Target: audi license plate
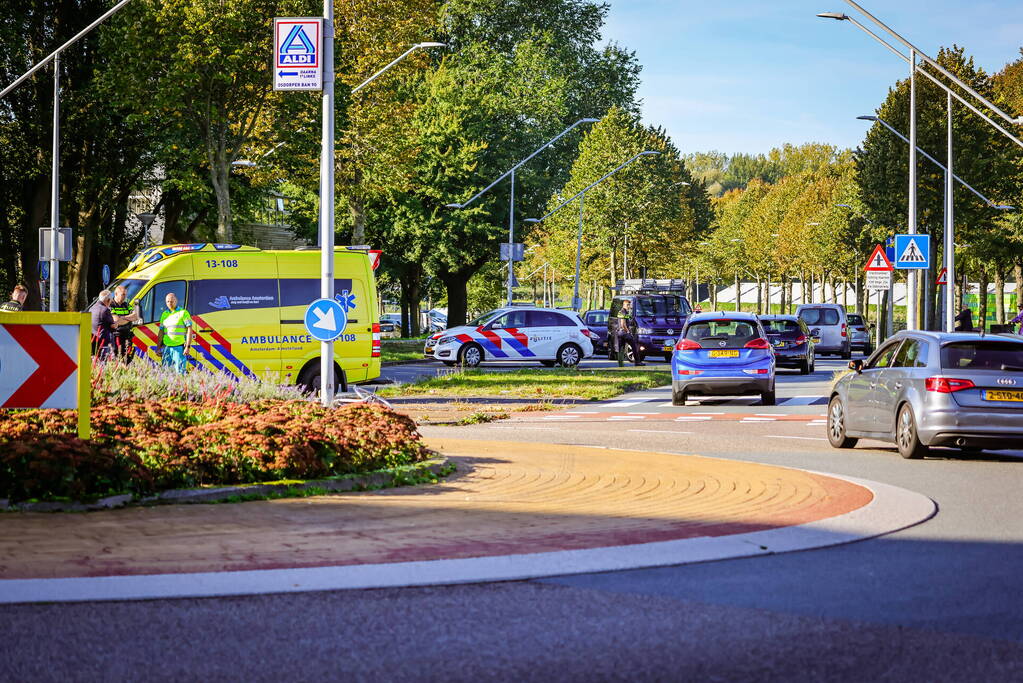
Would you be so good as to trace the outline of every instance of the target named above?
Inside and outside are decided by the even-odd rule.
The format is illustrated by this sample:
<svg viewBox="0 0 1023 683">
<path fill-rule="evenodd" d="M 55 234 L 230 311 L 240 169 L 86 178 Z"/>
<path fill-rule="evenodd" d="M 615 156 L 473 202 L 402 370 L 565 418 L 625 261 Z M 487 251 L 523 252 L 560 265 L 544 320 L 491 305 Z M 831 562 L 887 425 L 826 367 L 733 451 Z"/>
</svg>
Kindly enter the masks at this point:
<svg viewBox="0 0 1023 683">
<path fill-rule="evenodd" d="M 984 399 L 990 401 L 1000 401 L 1023 402 L 1023 391 L 989 390 L 984 390 Z"/>
<path fill-rule="evenodd" d="M 738 350 L 711 350 L 709 353 L 709 357 L 714 358 L 734 358 L 740 355 Z"/>
</svg>

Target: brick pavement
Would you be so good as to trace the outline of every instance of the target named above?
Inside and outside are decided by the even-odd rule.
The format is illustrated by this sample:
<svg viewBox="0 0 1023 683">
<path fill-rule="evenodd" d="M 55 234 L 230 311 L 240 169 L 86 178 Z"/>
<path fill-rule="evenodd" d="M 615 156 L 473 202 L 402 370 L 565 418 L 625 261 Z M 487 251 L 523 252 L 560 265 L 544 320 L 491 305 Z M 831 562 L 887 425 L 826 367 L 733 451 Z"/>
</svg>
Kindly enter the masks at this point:
<svg viewBox="0 0 1023 683">
<path fill-rule="evenodd" d="M 451 457 L 461 471 L 436 485 L 325 497 L 230 504 L 136 508 L 80 514 L 17 513 L 0 516 L 0 579 L 102 576 L 368 564 L 565 550 L 743 533 L 806 523 L 857 510 L 871 501 L 872 493 L 864 487 L 832 477 L 765 465 L 692 456 L 559 445 L 428 438 L 429 445 Z"/>
</svg>

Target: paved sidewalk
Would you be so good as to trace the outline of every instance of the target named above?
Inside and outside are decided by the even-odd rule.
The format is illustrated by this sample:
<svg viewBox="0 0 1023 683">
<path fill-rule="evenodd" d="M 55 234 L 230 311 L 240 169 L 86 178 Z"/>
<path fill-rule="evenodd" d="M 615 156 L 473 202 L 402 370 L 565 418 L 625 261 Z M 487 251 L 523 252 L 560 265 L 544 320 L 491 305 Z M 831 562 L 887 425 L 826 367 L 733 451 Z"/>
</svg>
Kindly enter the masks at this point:
<svg viewBox="0 0 1023 683">
<path fill-rule="evenodd" d="M 434 439 L 429 444 L 453 458 L 461 472 L 437 485 L 338 496 L 232 504 L 135 508 L 83 514 L 24 513 L 4 515 L 0 535 L 0 579 L 155 574 L 375 564 L 573 550 L 746 533 L 809 523 L 855 511 L 873 500 L 870 489 L 841 479 L 791 469 L 691 456 L 540 444 Z"/>
</svg>

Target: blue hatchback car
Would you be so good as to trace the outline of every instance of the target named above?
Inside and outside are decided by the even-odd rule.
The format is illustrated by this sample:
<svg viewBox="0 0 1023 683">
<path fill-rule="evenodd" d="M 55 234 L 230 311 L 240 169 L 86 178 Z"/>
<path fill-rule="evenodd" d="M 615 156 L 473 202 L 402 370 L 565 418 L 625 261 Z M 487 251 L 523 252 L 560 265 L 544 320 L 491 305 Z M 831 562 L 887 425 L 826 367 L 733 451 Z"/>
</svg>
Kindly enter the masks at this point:
<svg viewBox="0 0 1023 683">
<path fill-rule="evenodd" d="M 693 396 L 725 396 L 759 394 L 764 405 L 775 405 L 775 373 L 776 363 L 774 351 L 757 316 L 748 313 L 716 312 L 695 314 L 689 318 L 676 345 L 672 357 L 672 401 L 674 405 L 684 405 L 687 399 Z"/>
</svg>

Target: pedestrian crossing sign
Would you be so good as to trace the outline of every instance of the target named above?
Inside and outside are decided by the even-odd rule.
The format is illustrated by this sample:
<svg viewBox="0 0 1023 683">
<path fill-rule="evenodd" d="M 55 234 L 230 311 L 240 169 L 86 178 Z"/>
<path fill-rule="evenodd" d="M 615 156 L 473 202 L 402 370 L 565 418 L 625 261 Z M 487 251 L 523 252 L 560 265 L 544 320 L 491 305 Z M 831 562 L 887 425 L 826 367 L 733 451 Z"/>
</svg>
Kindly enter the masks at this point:
<svg viewBox="0 0 1023 683">
<path fill-rule="evenodd" d="M 930 236 L 925 234 L 901 234 L 895 236 L 895 252 L 896 256 L 895 267 L 902 269 L 927 269 L 930 265 Z"/>
</svg>

